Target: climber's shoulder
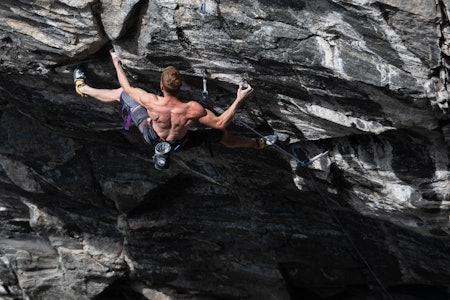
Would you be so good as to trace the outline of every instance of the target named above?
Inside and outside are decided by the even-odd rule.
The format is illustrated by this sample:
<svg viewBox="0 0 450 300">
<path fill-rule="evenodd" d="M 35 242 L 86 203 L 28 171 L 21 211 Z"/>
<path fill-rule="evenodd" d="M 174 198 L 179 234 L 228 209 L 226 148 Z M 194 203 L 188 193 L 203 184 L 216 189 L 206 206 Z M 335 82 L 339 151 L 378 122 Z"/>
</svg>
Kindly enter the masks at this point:
<svg viewBox="0 0 450 300">
<path fill-rule="evenodd" d="M 142 105 L 149 105 L 157 101 L 158 101 L 158 96 L 152 93 L 151 93 L 139 88 L 132 88 L 130 96 L 136 101 Z"/>
</svg>

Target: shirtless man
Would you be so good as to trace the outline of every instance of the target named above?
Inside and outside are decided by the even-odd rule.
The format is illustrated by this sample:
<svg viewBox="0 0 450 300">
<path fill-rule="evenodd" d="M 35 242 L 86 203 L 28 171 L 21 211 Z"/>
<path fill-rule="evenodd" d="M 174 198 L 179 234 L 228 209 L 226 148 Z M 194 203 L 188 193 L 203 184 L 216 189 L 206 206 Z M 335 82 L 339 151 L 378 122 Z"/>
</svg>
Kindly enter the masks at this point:
<svg viewBox="0 0 450 300">
<path fill-rule="evenodd" d="M 119 101 L 129 107 L 132 119 L 142 133 L 146 142 L 150 145 L 154 145 L 161 141 L 169 142 L 172 151 L 183 150 L 201 145 L 207 142 L 219 142 L 228 147 L 245 147 L 261 149 L 274 142 L 274 136 L 269 136 L 265 138 L 245 138 L 230 134 L 226 129 L 235 115 L 238 108 L 246 97 L 252 93 L 253 89 L 250 85 L 244 89 L 239 85 L 236 98 L 232 105 L 218 117 L 211 111 L 205 108 L 195 101 L 182 101 L 177 97 L 182 84 L 181 74 L 175 67 L 170 66 L 165 69 L 161 76 L 160 86 L 163 96 L 159 96 L 131 86 L 116 54 L 111 50 L 111 56 L 121 88 L 115 89 L 99 89 L 91 87 L 84 82 L 85 76 L 79 68 L 74 71 L 75 90 L 82 96 L 88 95 L 98 100 L 105 102 Z M 211 128 L 198 130 L 189 130 L 196 120 Z"/>
</svg>

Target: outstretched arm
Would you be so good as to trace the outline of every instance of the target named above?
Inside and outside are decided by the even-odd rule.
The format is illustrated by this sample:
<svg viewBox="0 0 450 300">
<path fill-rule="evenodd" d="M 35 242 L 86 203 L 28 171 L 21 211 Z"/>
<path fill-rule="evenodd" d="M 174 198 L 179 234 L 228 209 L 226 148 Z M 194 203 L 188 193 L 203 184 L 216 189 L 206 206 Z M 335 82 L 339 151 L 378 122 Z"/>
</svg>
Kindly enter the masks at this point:
<svg viewBox="0 0 450 300">
<path fill-rule="evenodd" d="M 253 88 L 249 85 L 246 89 L 242 89 L 242 84 L 240 84 L 237 92 L 237 96 L 235 100 L 229 108 L 223 112 L 220 116 L 216 116 L 211 110 L 205 109 L 207 114 L 199 119 L 199 122 L 207 126 L 222 130 L 226 129 L 233 119 L 239 107 L 245 98 L 253 92 Z"/>
<path fill-rule="evenodd" d="M 135 88 L 131 86 L 125 73 L 120 63 L 120 61 L 118 57 L 112 49 L 110 52 L 112 60 L 113 63 L 116 70 L 118 80 L 125 93 L 127 94 L 140 105 L 145 106 L 142 102 L 141 97 L 143 95 L 148 93 L 144 90 L 139 88 Z"/>
</svg>

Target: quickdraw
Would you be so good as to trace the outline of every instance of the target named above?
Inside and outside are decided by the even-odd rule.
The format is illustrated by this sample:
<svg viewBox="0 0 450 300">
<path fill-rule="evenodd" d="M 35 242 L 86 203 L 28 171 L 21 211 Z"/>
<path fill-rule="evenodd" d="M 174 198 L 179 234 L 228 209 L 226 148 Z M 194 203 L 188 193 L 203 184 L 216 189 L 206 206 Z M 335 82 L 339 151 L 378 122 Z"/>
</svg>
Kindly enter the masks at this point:
<svg viewBox="0 0 450 300">
<path fill-rule="evenodd" d="M 301 167 L 305 167 L 311 164 L 316 160 L 322 157 L 327 155 L 330 152 L 328 151 L 321 153 L 317 155 L 310 159 L 306 159 L 308 160 L 298 162 L 298 163 Z"/>
<path fill-rule="evenodd" d="M 207 73 L 205 69 L 203 72 L 203 85 L 202 98 L 202 102 L 207 101 L 208 99 L 207 81 Z"/>
<path fill-rule="evenodd" d="M 206 8 L 206 0 L 203 0 L 199 9 L 199 12 L 204 15 L 207 13 Z"/>
</svg>

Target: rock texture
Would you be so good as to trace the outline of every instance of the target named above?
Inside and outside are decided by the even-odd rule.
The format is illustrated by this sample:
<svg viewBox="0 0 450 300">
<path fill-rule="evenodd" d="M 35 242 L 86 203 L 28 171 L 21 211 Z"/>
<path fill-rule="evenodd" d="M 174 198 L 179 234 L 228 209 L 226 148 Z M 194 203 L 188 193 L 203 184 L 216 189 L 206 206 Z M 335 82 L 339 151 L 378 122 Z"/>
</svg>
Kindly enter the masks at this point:
<svg viewBox="0 0 450 300">
<path fill-rule="evenodd" d="M 450 0 L 276 0 L 169 1 L 151 0 L 2 0 L 0 7 L 0 123 L 0 298 L 5 299 L 323 299 L 334 296 L 343 299 L 431 299 L 447 299 L 449 295 L 450 269 L 449 90 Z M 287 152 L 226 149 L 214 144 L 212 157 L 206 147 L 173 155 L 171 169 L 160 173 L 153 168 L 152 151 L 144 145 L 136 128 L 124 132 L 118 107 L 75 95 L 71 71 L 76 64 L 83 63 L 91 85 L 103 88 L 118 87 L 107 51 L 112 47 L 119 53 L 133 84 L 157 93 L 160 71 L 169 64 L 177 66 L 184 74 L 183 98 L 201 99 L 203 70 L 208 72 L 209 99 L 206 105 L 219 111 L 233 100 L 237 83 L 245 78 L 255 89 L 254 96 L 242 106 L 236 118 L 263 133 L 289 134 L 290 140 L 281 147 L 302 161 L 328 149 L 329 153 L 305 169 Z M 229 130 L 242 135 L 255 135 L 237 121 Z"/>
</svg>

